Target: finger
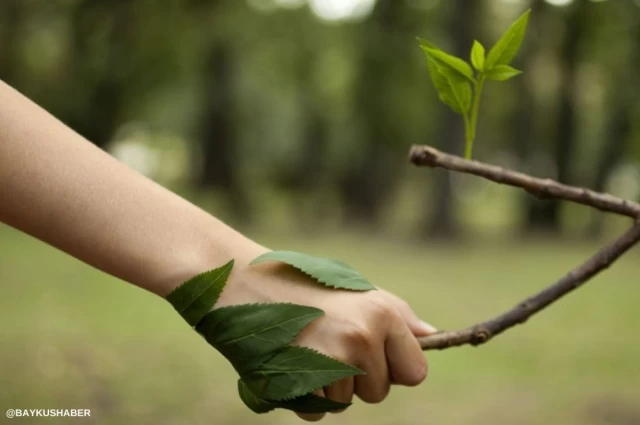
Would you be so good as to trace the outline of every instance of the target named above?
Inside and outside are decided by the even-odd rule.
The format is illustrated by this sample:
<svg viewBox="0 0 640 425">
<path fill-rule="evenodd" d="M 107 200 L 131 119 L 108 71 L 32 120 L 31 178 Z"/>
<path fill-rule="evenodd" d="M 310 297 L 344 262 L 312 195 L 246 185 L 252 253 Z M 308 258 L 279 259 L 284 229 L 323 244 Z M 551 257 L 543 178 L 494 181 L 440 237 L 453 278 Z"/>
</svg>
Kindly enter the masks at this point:
<svg viewBox="0 0 640 425">
<path fill-rule="evenodd" d="M 393 300 L 396 307 L 402 317 L 415 337 L 427 336 L 437 332 L 437 329 L 430 324 L 421 320 L 415 313 L 411 307 L 409 306 L 407 302 L 395 295 L 387 292 Z"/>
<path fill-rule="evenodd" d="M 316 422 L 322 419 L 325 415 L 324 413 L 300 413 L 296 412 L 296 415 L 300 417 L 302 419 L 309 422 Z M 325 397 L 324 389 L 314 390 L 314 394 L 319 395 L 317 396 Z"/>
<path fill-rule="evenodd" d="M 416 338 L 407 325 L 400 317 L 395 324 L 391 327 L 385 344 L 386 357 L 389 365 L 389 373 L 393 383 L 408 386 L 415 386 L 423 382 L 427 374 L 427 362 L 424 354 Z"/>
<path fill-rule="evenodd" d="M 354 380 L 355 386 L 354 392 L 359 398 L 368 403 L 378 403 L 384 400 L 389 393 L 390 385 L 390 380 L 385 353 L 384 345 L 382 343 L 377 346 L 372 346 L 368 353 L 364 355 L 364 359 L 359 366 L 366 374 L 356 376 Z"/>
<path fill-rule="evenodd" d="M 328 398 L 335 401 L 343 403 L 351 403 L 353 396 L 355 383 L 353 377 L 349 377 L 341 380 L 324 389 L 325 395 Z M 344 411 L 345 409 L 334 411 L 330 413 L 339 413 Z"/>
</svg>

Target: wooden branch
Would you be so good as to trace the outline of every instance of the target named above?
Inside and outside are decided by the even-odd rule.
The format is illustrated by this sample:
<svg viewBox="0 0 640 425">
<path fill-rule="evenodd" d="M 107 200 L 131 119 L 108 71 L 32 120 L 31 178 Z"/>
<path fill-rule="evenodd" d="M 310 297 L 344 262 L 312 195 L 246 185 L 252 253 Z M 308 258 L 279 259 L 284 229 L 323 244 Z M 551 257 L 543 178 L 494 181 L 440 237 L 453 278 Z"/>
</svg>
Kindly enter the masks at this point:
<svg viewBox="0 0 640 425">
<path fill-rule="evenodd" d="M 423 350 L 442 349 L 469 344 L 474 346 L 482 344 L 513 326 L 526 322 L 530 317 L 585 283 L 601 271 L 608 267 L 640 240 L 640 204 L 610 195 L 559 183 L 553 180 L 536 178 L 522 173 L 444 153 L 428 146 L 413 146 L 410 152 L 410 161 L 417 165 L 448 169 L 448 170 L 476 175 L 498 183 L 519 187 L 540 198 L 555 198 L 575 202 L 601 210 L 634 218 L 635 224 L 615 241 L 601 249 L 588 260 L 539 293 L 521 302 L 510 310 L 488 321 L 457 331 L 442 331 L 427 337 L 420 337 L 419 341 Z"/>
<path fill-rule="evenodd" d="M 442 152 L 430 146 L 412 146 L 410 153 L 410 160 L 414 165 L 436 168 L 442 168 L 458 172 L 476 175 L 498 183 L 519 187 L 539 198 L 555 198 L 569 201 L 589 206 L 603 211 L 610 212 L 634 218 L 640 218 L 640 204 L 632 201 L 622 199 L 609 194 L 601 193 L 584 188 L 565 185 L 550 179 L 541 179 L 522 173 L 505 169 L 501 167 L 470 160 Z"/>
<path fill-rule="evenodd" d="M 567 274 L 555 283 L 537 294 L 521 302 L 510 310 L 490 320 L 459 331 L 442 331 L 427 337 L 418 338 L 423 350 L 441 349 L 468 344 L 477 345 L 487 342 L 491 338 L 516 325 L 523 323 L 530 317 L 588 281 L 602 270 L 608 267 L 616 260 L 640 240 L 640 220 L 613 243 L 603 248 L 588 260 Z"/>
</svg>

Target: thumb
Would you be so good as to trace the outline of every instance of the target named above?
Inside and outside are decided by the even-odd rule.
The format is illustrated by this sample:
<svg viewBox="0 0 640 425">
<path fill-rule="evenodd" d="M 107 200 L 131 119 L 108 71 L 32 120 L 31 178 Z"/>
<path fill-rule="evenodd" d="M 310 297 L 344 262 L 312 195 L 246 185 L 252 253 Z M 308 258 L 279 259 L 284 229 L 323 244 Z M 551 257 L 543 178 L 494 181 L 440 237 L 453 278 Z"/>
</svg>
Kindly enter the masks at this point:
<svg viewBox="0 0 640 425">
<path fill-rule="evenodd" d="M 402 317 L 415 337 L 419 337 L 428 336 L 437 332 L 436 328 L 430 324 L 420 319 L 413 310 L 407 303 L 407 302 L 392 294 L 390 294 L 395 301 L 396 306 Z"/>
</svg>

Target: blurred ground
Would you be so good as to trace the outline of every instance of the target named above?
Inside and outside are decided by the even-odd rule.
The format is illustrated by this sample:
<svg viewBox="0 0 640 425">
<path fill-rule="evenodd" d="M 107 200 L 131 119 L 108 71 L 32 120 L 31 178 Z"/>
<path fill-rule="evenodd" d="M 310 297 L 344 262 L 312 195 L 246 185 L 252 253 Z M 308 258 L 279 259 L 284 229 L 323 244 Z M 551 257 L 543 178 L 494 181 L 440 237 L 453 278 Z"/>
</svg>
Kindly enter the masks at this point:
<svg viewBox="0 0 640 425">
<path fill-rule="evenodd" d="M 236 395 L 234 372 L 222 357 L 191 331 L 164 301 L 92 269 L 48 246 L 0 225 L 0 378 L 0 412 L 10 408 L 92 408 L 91 418 L 75 419 L 72 423 L 115 424 L 301 424 L 294 415 L 277 411 L 258 417 L 247 410 Z M 346 414 L 328 416 L 324 423 L 409 425 L 418 424 L 623 425 L 640 424 L 640 343 L 635 336 L 640 332 L 638 275 L 640 254 L 638 248 L 586 286 L 537 317 L 480 348 L 460 348 L 428 353 L 431 374 L 425 383 L 416 388 L 396 388 L 382 405 L 367 405 L 358 401 Z M 378 284 L 407 298 L 418 313 L 439 328 L 455 328 L 488 318 L 556 279 L 590 254 L 597 247 L 549 242 L 471 244 L 454 246 L 416 244 L 357 234 L 325 234 L 318 236 L 265 232 L 252 236 L 272 248 L 284 248 L 343 259 Z M 16 424 L 65 423 L 69 420 L 24 418 L 11 421 Z"/>
</svg>

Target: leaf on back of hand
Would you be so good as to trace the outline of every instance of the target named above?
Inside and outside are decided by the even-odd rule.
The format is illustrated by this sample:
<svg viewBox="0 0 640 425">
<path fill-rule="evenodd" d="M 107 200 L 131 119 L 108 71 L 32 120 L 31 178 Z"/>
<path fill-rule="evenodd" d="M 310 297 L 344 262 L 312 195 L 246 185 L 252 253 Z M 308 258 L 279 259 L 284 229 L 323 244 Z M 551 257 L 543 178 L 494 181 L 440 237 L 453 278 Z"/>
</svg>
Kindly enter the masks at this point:
<svg viewBox="0 0 640 425">
<path fill-rule="evenodd" d="M 196 276 L 182 284 L 169 294 L 166 299 L 191 326 L 195 326 L 216 303 L 224 287 L 233 267 L 234 261 L 232 260 L 226 264 L 218 268 L 206 272 Z"/>
<path fill-rule="evenodd" d="M 486 78 L 491 80 L 498 81 L 505 81 L 523 73 L 519 70 L 507 65 L 497 65 L 492 68 L 485 73 Z"/>
<path fill-rule="evenodd" d="M 280 400 L 289 399 L 304 395 L 329 385 L 343 378 L 364 374 L 361 370 L 322 354 L 309 348 L 293 346 L 283 348 L 277 352 L 265 362 L 251 369 L 240 374 L 242 380 L 252 392 L 262 398 L 269 400 Z"/>
<path fill-rule="evenodd" d="M 255 413 L 260 414 L 269 412 L 275 409 L 277 406 L 262 398 L 253 393 L 241 379 L 239 379 L 237 384 L 238 388 L 238 392 L 241 399 L 247 407 Z"/>
<path fill-rule="evenodd" d="M 235 365 L 239 365 L 245 360 L 252 360 L 272 351 L 285 347 L 294 340 L 304 327 L 324 314 L 322 310 L 312 307 L 293 304 L 277 303 L 275 304 L 245 304 L 218 308 L 207 314 L 197 326 L 196 330 L 213 346 Z"/>
<path fill-rule="evenodd" d="M 305 394 L 307 395 L 300 396 L 290 400 L 286 400 L 275 402 L 278 407 L 300 413 L 323 413 L 346 409 L 352 404 L 350 403 L 343 403 L 339 402 L 312 394 Z"/>
<path fill-rule="evenodd" d="M 340 261 L 315 257 L 305 254 L 289 251 L 273 251 L 262 255 L 252 261 L 250 264 L 256 264 L 268 261 L 277 261 L 285 263 L 299 270 L 323 284 L 332 288 L 360 291 L 376 290 L 376 288 L 363 276 L 344 263 Z"/>
<path fill-rule="evenodd" d="M 490 70 L 497 65 L 509 65 L 517 53 L 521 45 L 524 38 L 531 10 L 527 10 L 524 14 L 519 17 L 509 28 L 491 49 L 488 54 L 485 65 L 485 70 Z"/>
<path fill-rule="evenodd" d="M 281 408 L 299 413 L 323 413 L 346 409 L 352 404 L 339 402 L 312 394 L 303 395 L 289 400 L 273 401 L 267 400 L 256 395 L 242 380 L 238 380 L 238 391 L 241 399 L 249 409 L 258 414 L 270 412 L 276 408 Z"/>
</svg>

